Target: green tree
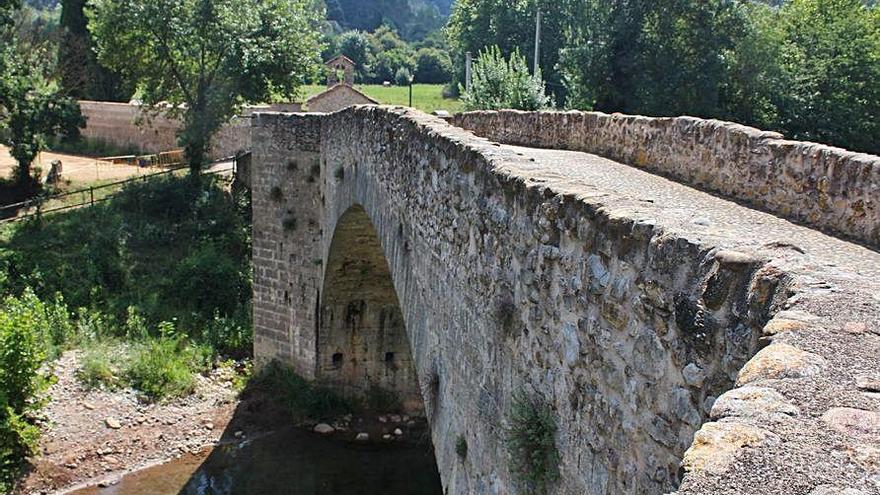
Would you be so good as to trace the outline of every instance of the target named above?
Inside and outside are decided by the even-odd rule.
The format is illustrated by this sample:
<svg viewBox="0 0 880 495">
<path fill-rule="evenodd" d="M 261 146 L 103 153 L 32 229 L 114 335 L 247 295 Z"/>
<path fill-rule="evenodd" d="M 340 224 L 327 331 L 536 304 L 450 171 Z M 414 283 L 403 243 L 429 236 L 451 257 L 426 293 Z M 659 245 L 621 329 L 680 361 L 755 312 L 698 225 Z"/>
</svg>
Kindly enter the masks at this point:
<svg viewBox="0 0 880 495">
<path fill-rule="evenodd" d="M 132 88 L 125 84 L 120 74 L 109 70 L 98 63 L 94 50 L 94 43 L 87 27 L 87 19 L 84 11 L 87 0 L 62 0 L 61 25 L 63 29 L 58 54 L 58 61 L 62 87 L 69 95 L 77 98 L 104 101 L 117 101 L 128 102 L 132 94 Z"/>
<path fill-rule="evenodd" d="M 10 153 L 17 163 L 14 180 L 18 195 L 30 195 L 39 188 L 31 172 L 32 163 L 39 153 L 46 148 L 49 139 L 57 135 L 72 139 L 79 136 L 79 128 L 86 125 L 76 100 L 64 96 L 57 84 L 49 80 L 43 72 L 39 56 L 17 51 L 13 60 L 7 60 L 3 78 L 0 82 L 0 142 L 10 147 Z"/>
<path fill-rule="evenodd" d="M 866 6 L 859 0 L 793 0 L 781 8 L 779 19 L 784 35 L 781 60 L 786 76 L 787 88 L 779 88 L 773 97 L 779 108 L 778 128 L 793 138 L 826 142 L 861 151 L 880 153 L 880 12 L 875 8 Z"/>
<path fill-rule="evenodd" d="M 416 54 L 416 66 L 415 73 L 416 81 L 420 83 L 446 83 L 450 81 L 452 76 L 452 64 L 448 54 L 441 50 L 434 48 L 421 48 Z"/>
<path fill-rule="evenodd" d="M 405 48 L 396 48 L 378 53 L 372 66 L 373 79 L 377 82 L 394 81 L 398 71 L 404 70 L 410 73 L 414 71 L 415 65 L 414 61 L 409 50 Z"/>
<path fill-rule="evenodd" d="M 537 110 L 546 109 L 552 105 L 552 100 L 545 92 L 545 87 L 539 71 L 536 75 L 530 75 L 525 58 L 515 50 L 507 61 L 498 46 L 492 46 L 479 54 L 473 66 L 472 85 L 470 93 L 461 88 L 465 107 L 469 110 L 495 110 L 500 109 Z"/>
<path fill-rule="evenodd" d="M 569 103 L 573 107 L 656 115 L 687 114 L 701 116 L 714 116 L 722 104 L 720 90 L 728 75 L 727 55 L 732 50 L 745 25 L 744 3 L 724 0 L 616 0 L 609 2 L 598 0 L 573 3 L 571 14 L 572 22 L 567 31 L 567 46 L 562 58 L 562 67 L 570 93 Z"/>
<path fill-rule="evenodd" d="M 266 102 L 278 97 L 293 98 L 309 76 L 313 76 L 318 66 L 320 51 L 318 27 L 322 13 L 312 0 L 96 0 L 88 12 L 90 29 L 97 42 L 99 61 L 138 84 L 142 101 L 151 109 L 183 120 L 183 127 L 178 137 L 185 149 L 192 174 L 196 176 L 206 162 L 212 135 L 247 103 Z"/>
<path fill-rule="evenodd" d="M 348 31 L 340 35 L 336 41 L 338 48 L 340 54 L 345 56 L 352 60 L 356 65 L 356 71 L 362 79 L 366 74 L 371 54 L 371 49 L 369 39 L 367 35 L 360 31 Z"/>
</svg>

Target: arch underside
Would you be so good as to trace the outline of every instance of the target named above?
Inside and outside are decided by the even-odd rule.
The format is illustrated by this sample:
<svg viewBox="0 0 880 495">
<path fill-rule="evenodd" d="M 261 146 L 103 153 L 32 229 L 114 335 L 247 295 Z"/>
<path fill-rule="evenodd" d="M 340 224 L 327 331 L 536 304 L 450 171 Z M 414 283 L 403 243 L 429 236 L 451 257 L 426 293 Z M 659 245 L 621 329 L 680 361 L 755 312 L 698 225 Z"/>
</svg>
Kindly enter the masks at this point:
<svg viewBox="0 0 880 495">
<path fill-rule="evenodd" d="M 378 401 L 387 403 L 392 397 L 406 413 L 424 415 L 424 410 L 403 316 L 387 261 L 377 234 L 368 215 L 361 206 L 356 205 L 349 209 L 338 221 L 327 259 L 320 309 L 317 345 L 317 377 L 320 382 L 330 386 L 351 398 L 364 399 L 367 406 Z"/>
</svg>

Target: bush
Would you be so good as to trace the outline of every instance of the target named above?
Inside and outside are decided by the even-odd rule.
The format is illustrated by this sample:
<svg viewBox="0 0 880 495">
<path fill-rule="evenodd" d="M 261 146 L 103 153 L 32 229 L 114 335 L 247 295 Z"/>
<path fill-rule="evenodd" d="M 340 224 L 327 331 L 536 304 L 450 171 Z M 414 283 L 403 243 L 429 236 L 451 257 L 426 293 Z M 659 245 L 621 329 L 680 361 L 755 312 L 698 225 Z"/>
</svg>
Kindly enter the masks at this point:
<svg viewBox="0 0 880 495">
<path fill-rule="evenodd" d="M 316 420 L 334 418 L 350 412 L 353 408 L 352 403 L 336 394 L 332 389 L 312 384 L 296 374 L 294 370 L 274 360 L 251 379 L 248 385 L 248 390 L 262 390 L 270 394 L 276 403 L 291 415 L 294 419 L 299 421 L 309 419 Z"/>
<path fill-rule="evenodd" d="M 160 326 L 161 336 L 135 345 L 132 353 L 126 375 L 131 386 L 141 392 L 150 400 L 158 400 L 186 396 L 195 390 L 195 374 L 205 371 L 211 363 L 212 353 L 208 347 L 190 344 L 184 337 L 176 335 L 173 324 L 163 322 Z"/>
<path fill-rule="evenodd" d="M 251 295 L 249 205 L 241 196 L 229 195 L 217 182 L 206 176 L 198 186 L 186 178 L 169 177 L 131 184 L 111 200 L 95 206 L 8 226 L 1 230 L 0 269 L 4 274 L 4 290 L 19 293 L 29 286 L 46 302 L 59 292 L 65 295 L 57 304 L 85 308 L 77 316 L 75 328 L 53 326 L 55 344 L 70 339 L 62 334 L 71 333 L 87 342 L 117 336 L 141 341 L 160 322 L 177 318 L 178 331 L 197 339 L 211 334 L 213 339 L 223 332 L 237 340 L 217 347 L 241 349 L 250 339 L 250 299 Z M 213 327 L 216 314 L 235 323 L 227 332 Z M 137 318 L 131 318 L 130 311 L 137 312 Z M 212 345 L 224 343 L 212 340 Z"/>
<path fill-rule="evenodd" d="M 26 456 L 34 453 L 40 433 L 38 428 L 31 423 L 30 416 L 42 406 L 41 396 L 49 385 L 49 378 L 40 372 L 40 368 L 52 353 L 54 337 L 68 332 L 71 327 L 64 305 L 58 301 L 53 305 L 45 305 L 28 288 L 20 298 L 8 297 L 0 310 L 0 488 L 8 485 L 14 477 Z"/>
<path fill-rule="evenodd" d="M 449 82 L 452 77 L 452 62 L 447 52 L 434 48 L 421 48 L 416 55 L 416 65 L 415 76 L 418 83 L 440 84 Z"/>
<path fill-rule="evenodd" d="M 473 65 L 471 92 L 467 92 L 461 87 L 463 101 L 467 110 L 485 110 L 514 109 L 531 111 L 545 109 L 552 106 L 551 98 L 546 95 L 544 83 L 539 72 L 534 76 L 529 73 L 525 58 L 516 50 L 511 55 L 509 61 L 505 59 L 500 49 L 495 45 L 480 53 Z"/>
<path fill-rule="evenodd" d="M 88 349 L 82 354 L 76 374 L 79 381 L 89 388 L 104 388 L 110 390 L 115 390 L 125 385 L 124 381 L 126 369 L 128 365 L 128 355 L 125 348 L 118 342 L 110 341 L 106 342 L 95 342 L 89 345 Z"/>
<path fill-rule="evenodd" d="M 558 478 L 557 466 L 559 458 L 555 443 L 556 423 L 552 412 L 547 404 L 520 393 L 515 396 L 511 414 L 511 424 L 507 440 L 509 453 L 511 458 L 511 473 L 523 487 L 527 493 L 539 494 L 546 493 L 548 486 Z"/>
</svg>

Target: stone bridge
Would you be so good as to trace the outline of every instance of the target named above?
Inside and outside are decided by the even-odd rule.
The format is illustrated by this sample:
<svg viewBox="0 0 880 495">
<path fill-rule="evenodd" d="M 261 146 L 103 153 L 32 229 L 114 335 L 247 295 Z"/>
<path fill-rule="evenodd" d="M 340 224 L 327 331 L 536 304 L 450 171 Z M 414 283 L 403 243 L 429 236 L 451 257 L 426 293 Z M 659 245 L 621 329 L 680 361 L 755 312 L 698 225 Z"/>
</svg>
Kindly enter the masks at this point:
<svg viewBox="0 0 880 495">
<path fill-rule="evenodd" d="M 591 113 L 471 113 L 446 122 L 415 111 L 384 107 L 358 107 L 332 114 L 260 114 L 252 121 L 255 356 L 260 364 L 277 358 L 305 376 L 359 397 L 379 388 L 398 394 L 407 409 L 426 414 L 446 494 L 529 494 L 513 473 L 508 440 L 515 397 L 524 396 L 549 408 L 557 425 L 558 477 L 548 491 L 557 494 L 880 494 L 880 200 L 880 158 L 813 144 L 785 141 L 778 135 L 727 123 L 688 118 L 660 119 Z M 468 442 L 467 456 L 455 453 L 459 437 Z"/>
</svg>

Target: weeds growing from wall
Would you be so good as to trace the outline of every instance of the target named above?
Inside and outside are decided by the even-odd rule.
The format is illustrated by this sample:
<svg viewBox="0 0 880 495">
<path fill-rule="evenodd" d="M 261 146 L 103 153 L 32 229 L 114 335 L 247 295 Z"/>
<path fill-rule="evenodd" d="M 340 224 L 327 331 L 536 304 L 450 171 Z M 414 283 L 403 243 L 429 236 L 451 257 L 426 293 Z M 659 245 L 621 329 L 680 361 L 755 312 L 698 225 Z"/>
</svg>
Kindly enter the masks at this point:
<svg viewBox="0 0 880 495">
<path fill-rule="evenodd" d="M 455 451 L 460 461 L 465 461 L 467 457 L 468 451 L 468 444 L 466 438 L 462 435 L 458 435 L 455 446 Z"/>
<path fill-rule="evenodd" d="M 522 493 L 537 494 L 547 493 L 549 486 L 558 479 L 558 468 L 559 456 L 555 441 L 557 427 L 554 414 L 550 407 L 540 399 L 529 396 L 522 392 L 515 395 L 510 415 L 510 425 L 507 434 L 507 445 L 510 458 L 510 472 L 520 486 Z"/>
</svg>

